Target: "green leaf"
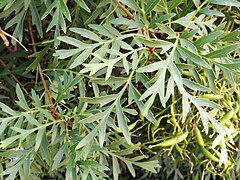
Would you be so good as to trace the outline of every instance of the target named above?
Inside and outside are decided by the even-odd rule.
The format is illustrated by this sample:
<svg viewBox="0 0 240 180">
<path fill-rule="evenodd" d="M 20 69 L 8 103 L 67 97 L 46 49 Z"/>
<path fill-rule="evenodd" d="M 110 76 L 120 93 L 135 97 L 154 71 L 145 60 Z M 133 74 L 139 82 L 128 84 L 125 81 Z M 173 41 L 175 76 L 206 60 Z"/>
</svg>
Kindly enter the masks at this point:
<svg viewBox="0 0 240 180">
<path fill-rule="evenodd" d="M 130 70 L 129 65 L 129 64 L 127 60 L 127 57 L 124 57 L 123 60 L 123 66 L 127 74 L 129 74 L 129 68 Z"/>
<path fill-rule="evenodd" d="M 42 139 L 40 147 L 40 150 L 42 157 L 50 167 L 52 160 L 52 158 L 49 151 L 48 147 L 49 145 L 48 140 L 45 133 L 44 132 Z"/>
<path fill-rule="evenodd" d="M 97 133 L 99 126 L 96 127 L 87 135 L 79 142 L 75 149 L 77 150 L 88 144 L 92 144 L 92 142 Z"/>
<path fill-rule="evenodd" d="M 105 115 L 101 122 L 101 125 L 99 127 L 99 132 L 98 130 L 99 136 L 98 134 L 99 139 L 99 143 L 100 147 L 104 147 L 103 146 L 106 139 L 106 129 L 107 121 L 108 117 L 106 116 Z"/>
<path fill-rule="evenodd" d="M 11 42 L 12 42 L 13 46 L 14 45 L 16 44 L 16 40 L 15 39 L 19 39 L 19 42 L 21 42 L 23 38 L 23 23 L 27 13 L 28 12 L 23 9 L 18 13 L 17 13 L 15 17 L 14 17 L 10 20 L 9 20 L 5 26 L 5 29 L 7 29 L 15 24 L 16 24 L 15 29 L 13 33 L 13 37 L 16 37 L 15 38 L 14 40 L 14 38 L 12 38 Z"/>
<path fill-rule="evenodd" d="M 41 128 L 41 130 L 40 128 L 36 136 L 35 151 L 36 152 L 37 152 L 41 144 L 43 136 L 46 130 L 45 128 Z"/>
<path fill-rule="evenodd" d="M 219 65 L 223 66 L 228 69 L 238 69 L 240 66 L 240 62 L 234 62 L 234 61 L 230 63 L 216 63 Z"/>
<path fill-rule="evenodd" d="M 157 94 L 153 93 L 144 105 L 141 112 L 142 112 L 142 114 L 145 118 L 148 114 L 149 110 L 153 103 L 155 99 L 156 95 Z"/>
<path fill-rule="evenodd" d="M 194 53 L 197 53 L 197 49 L 195 45 L 193 44 L 188 40 L 184 39 L 180 39 L 181 48 L 182 47 L 184 47 L 190 51 Z"/>
<path fill-rule="evenodd" d="M 110 20 L 110 24 L 111 23 L 115 25 L 123 25 L 128 26 L 129 29 L 136 28 L 144 28 L 144 26 L 140 21 L 136 21 L 120 17 L 121 18 L 117 18 Z"/>
<path fill-rule="evenodd" d="M 236 0 L 229 0 L 225 1 L 221 0 L 209 0 L 209 3 L 220 5 L 227 6 L 233 6 L 240 7 L 240 2 L 239 2 Z"/>
<path fill-rule="evenodd" d="M 189 13 L 183 17 L 180 18 L 172 22 L 176 23 L 181 24 L 179 25 L 185 26 L 189 25 L 190 21 L 192 21 L 194 16 L 195 16 L 195 11 L 193 11 Z"/>
<path fill-rule="evenodd" d="M 101 42 L 103 42 L 103 40 L 93 32 L 83 28 L 69 28 L 70 30 L 71 31 L 81 35 L 81 36 L 85 37 L 94 41 Z"/>
<path fill-rule="evenodd" d="M 159 168 L 160 166 L 159 167 L 159 162 L 156 160 L 151 161 L 139 162 L 134 162 L 133 164 L 138 166 L 151 172 L 156 173 L 157 172 L 155 168 Z"/>
<path fill-rule="evenodd" d="M 104 118 L 105 114 L 103 111 L 102 113 L 98 113 L 93 115 L 87 115 L 89 116 L 85 118 L 80 121 L 79 122 L 79 123 L 84 124 L 91 123 L 100 119 Z"/>
<path fill-rule="evenodd" d="M 91 11 L 84 1 L 85 0 L 75 0 L 76 3 L 77 1 L 78 6 L 79 6 L 85 10 L 90 13 Z"/>
<path fill-rule="evenodd" d="M 192 52 L 185 48 L 180 46 L 178 46 L 177 49 L 181 55 L 184 60 L 186 58 L 191 61 L 197 65 L 210 69 L 212 67 L 204 60 L 203 60 L 201 56 Z"/>
<path fill-rule="evenodd" d="M 24 177 L 25 179 L 29 179 L 31 166 L 30 167 L 31 163 L 31 154 L 27 156 L 24 160 L 23 165 Z"/>
<path fill-rule="evenodd" d="M 61 36 L 56 38 L 61 41 L 74 46 L 79 48 L 79 51 L 83 49 L 88 45 L 74 38 L 66 36 Z"/>
<path fill-rule="evenodd" d="M 67 90 L 73 88 L 71 87 L 77 84 L 82 80 L 82 76 L 78 75 L 77 74 L 75 78 L 72 78 L 72 74 L 67 75 L 66 73 L 66 77 L 67 76 L 65 83 L 64 81 L 64 88 L 66 92 Z"/>
<path fill-rule="evenodd" d="M 153 63 L 146 66 L 142 67 L 138 69 L 137 68 L 137 72 L 151 72 L 164 68 L 166 68 L 167 62 L 165 61 L 158 61 L 160 62 Z"/>
<path fill-rule="evenodd" d="M 2 110 L 4 112 L 10 115 L 14 116 L 18 116 L 18 114 L 12 109 L 6 105 L 0 102 L 0 107 Z"/>
<path fill-rule="evenodd" d="M 136 11 L 141 11 L 141 7 L 140 9 L 138 2 L 130 0 L 122 0 L 120 1 L 128 7 Z"/>
<path fill-rule="evenodd" d="M 131 84 L 133 83 L 130 83 L 129 88 L 129 96 L 133 99 L 134 99 L 138 107 L 141 111 L 141 112 L 143 111 L 144 103 L 140 101 L 139 102 L 140 95 L 136 88 Z M 148 114 L 145 116 L 147 120 L 154 124 L 155 125 L 159 124 L 158 123 L 151 111 L 148 111 Z"/>
<path fill-rule="evenodd" d="M 12 130 L 17 132 L 21 134 L 20 135 L 21 140 L 23 140 L 32 133 L 37 130 L 37 128 L 31 129 L 23 129 L 16 126 L 12 127 L 10 127 Z"/>
<path fill-rule="evenodd" d="M 176 65 L 171 61 L 170 60 L 169 67 L 169 71 L 171 74 L 174 80 L 177 85 L 178 89 L 179 89 L 180 93 L 184 93 L 185 91 L 183 87 L 183 82 L 180 71 L 178 69 Z"/>
<path fill-rule="evenodd" d="M 17 149 L 13 148 L 12 150 L 2 151 L 0 152 L 0 156 L 3 157 L 10 159 L 13 158 L 17 158 L 15 159 L 19 158 L 18 159 L 22 157 L 23 156 L 25 156 L 31 152 L 31 150 L 25 150 L 18 148 L 20 149 L 16 148 Z"/>
<path fill-rule="evenodd" d="M 213 63 L 219 67 L 223 70 L 225 70 L 228 74 L 230 72 L 236 74 L 236 75 L 240 75 L 240 72 L 235 71 L 230 68 L 232 67 L 227 65 L 229 64 L 225 64 L 214 61 Z"/>
<path fill-rule="evenodd" d="M 147 4 L 146 3 L 145 12 L 146 14 L 150 13 L 154 8 L 160 1 L 161 0 L 149 0 Z"/>
<path fill-rule="evenodd" d="M 177 37 L 175 31 L 171 28 L 167 26 L 157 23 L 157 27 L 159 28 L 161 32 L 166 34 L 169 36 L 165 39 L 175 39 Z"/>
<path fill-rule="evenodd" d="M 137 176 L 136 175 L 136 173 L 132 164 L 133 163 L 127 162 L 129 161 L 125 161 L 123 162 L 127 165 L 128 169 L 133 177 Z"/>
<path fill-rule="evenodd" d="M 71 22 L 71 16 L 68 8 L 64 0 L 59 0 L 58 2 L 60 3 L 61 9 L 62 12 L 69 22 Z"/>
<path fill-rule="evenodd" d="M 33 71 L 37 69 L 38 63 L 40 63 L 45 55 L 46 55 L 50 47 L 50 45 L 48 45 L 42 50 L 37 52 L 30 55 L 29 57 L 35 58 L 33 62 L 29 65 L 24 73 L 25 74 L 26 74 L 31 71 Z"/>
<path fill-rule="evenodd" d="M 123 134 L 126 139 L 129 145 L 130 143 L 131 145 L 131 139 L 127 124 L 128 120 L 129 121 L 127 117 L 125 116 L 122 108 L 120 104 L 120 103 L 119 99 L 116 104 L 116 112 L 118 124 L 123 133 Z"/>
<path fill-rule="evenodd" d="M 141 101 L 153 94 L 157 94 L 158 90 L 160 86 L 161 84 L 162 86 L 162 80 L 161 75 L 156 82 L 149 88 L 145 91 L 139 99 Z M 163 72 L 162 70 L 161 72 Z"/>
<path fill-rule="evenodd" d="M 221 106 L 213 102 L 208 100 L 209 99 L 200 98 L 196 98 L 195 100 L 198 104 L 198 105 L 202 106 L 211 107 L 216 109 L 220 109 L 221 107 Z"/>
<path fill-rule="evenodd" d="M 170 11 L 176 8 L 182 1 L 183 0 L 172 0 L 174 1 L 170 1 L 172 2 L 170 3 L 168 8 L 169 10 Z"/>
<path fill-rule="evenodd" d="M 182 122 L 183 124 L 186 120 L 187 116 L 190 111 L 190 105 L 189 100 L 187 96 L 188 95 L 183 94 L 182 99 L 182 110 L 183 108 L 182 117 Z"/>
<path fill-rule="evenodd" d="M 16 102 L 19 106 L 25 110 L 30 110 L 30 109 L 26 101 L 22 91 L 19 85 L 17 83 L 16 85 L 16 93 L 19 100 L 20 101 L 16 101 Z"/>
<path fill-rule="evenodd" d="M 5 177 L 9 174 L 10 175 L 6 177 L 8 178 L 3 178 L 6 180 L 10 180 L 15 179 L 17 173 L 21 167 L 24 161 L 24 159 L 20 160 L 19 162 L 12 166 L 6 169 L 2 172 L 1 171 L 1 176 L 2 180 L 4 175 Z"/>
<path fill-rule="evenodd" d="M 193 30 L 189 32 L 187 31 L 181 34 L 180 37 L 180 38 L 187 39 L 194 36 L 196 34 L 197 34 L 199 30 L 198 29 L 194 29 L 196 30 Z"/>
<path fill-rule="evenodd" d="M 124 49 L 128 50 L 133 51 L 133 47 L 127 43 L 123 41 L 122 41 L 119 40 L 115 42 L 120 45 L 122 49 Z"/>
<path fill-rule="evenodd" d="M 47 30 L 45 31 L 47 32 L 52 28 L 55 26 L 57 26 L 59 22 L 60 12 L 59 8 L 58 7 L 54 13 L 52 20 L 48 26 Z M 55 33 L 57 32 L 56 30 Z"/>
<path fill-rule="evenodd" d="M 7 138 L 2 141 L 0 141 L 0 148 L 5 148 L 9 145 L 13 143 L 15 141 L 20 138 L 20 135 L 15 135 L 17 136 L 14 136 Z"/>
<path fill-rule="evenodd" d="M 113 165 L 113 175 L 114 179 L 118 179 L 118 177 L 121 172 L 117 158 L 114 156 L 112 156 L 113 163 L 112 161 Z"/>
<path fill-rule="evenodd" d="M 49 6 L 48 6 L 46 10 L 42 16 L 41 19 L 42 20 L 48 15 L 50 14 L 54 7 L 56 7 L 58 0 L 56 0 Z"/>
<path fill-rule="evenodd" d="M 30 0 L 31 4 L 30 5 L 30 9 L 32 17 L 32 24 L 35 25 L 40 36 L 43 37 L 42 25 L 39 13 L 38 14 L 38 10 L 36 6 L 35 1 L 32 1 Z"/>
<path fill-rule="evenodd" d="M 107 37 L 112 38 L 116 37 L 115 36 L 110 30 L 111 29 L 106 28 L 104 25 L 92 24 L 87 25 L 92 29 L 97 31 L 98 33 L 99 34 L 100 34 Z"/>
<path fill-rule="evenodd" d="M 223 17 L 225 16 L 225 14 L 221 12 L 216 10 L 212 10 L 212 8 L 211 10 L 212 6 L 208 6 L 203 8 L 198 12 L 201 13 L 206 14 L 206 15 L 214 17 L 214 16 Z"/>
<path fill-rule="evenodd" d="M 202 85 L 192 81 L 188 79 L 183 78 L 183 81 L 184 85 L 185 85 L 189 88 L 195 91 L 209 92 L 210 90 L 210 89 Z"/>
<path fill-rule="evenodd" d="M 76 48 L 78 49 L 63 50 L 57 50 L 55 54 L 54 52 L 54 56 L 56 56 L 60 59 L 65 59 L 74 55 L 82 51 L 82 49 L 80 48 Z"/>
<path fill-rule="evenodd" d="M 86 48 L 80 55 L 75 58 L 73 62 L 70 66 L 69 68 L 71 69 L 76 67 L 80 65 L 85 62 L 85 61 L 91 54 L 93 50 L 93 48 Z"/>
<path fill-rule="evenodd" d="M 235 50 L 240 48 L 240 44 L 230 44 L 232 45 L 228 45 L 216 50 L 209 53 L 205 55 L 204 56 L 208 58 L 216 58 L 227 57 L 227 54 Z"/>
<path fill-rule="evenodd" d="M 94 83 L 98 84 L 102 86 L 107 85 L 111 87 L 113 91 L 114 90 L 115 90 L 125 83 L 127 80 L 127 78 L 123 77 L 118 77 L 112 76 L 107 80 L 109 81 L 105 81 L 105 78 L 95 78 L 91 77 L 91 82 Z"/>
<path fill-rule="evenodd" d="M 84 102 L 86 102 L 92 104 L 100 104 L 100 108 L 101 107 L 111 102 L 116 99 L 116 94 L 112 94 L 112 95 L 101 96 L 97 97 L 90 97 L 92 98 L 86 97 L 81 97 L 78 99 Z"/>
<path fill-rule="evenodd" d="M 215 84 L 216 77 L 212 69 L 205 69 L 207 77 L 209 84 L 210 87 L 213 92 L 216 93 L 216 82 Z"/>
<path fill-rule="evenodd" d="M 33 99 L 35 103 L 34 102 L 34 106 L 40 107 L 41 106 L 41 102 L 38 96 L 34 90 L 32 88 L 31 90 L 31 94 Z"/>
<path fill-rule="evenodd" d="M 17 118 L 15 117 L 9 117 L 7 118 L 0 118 L 0 121 L 2 121 L 0 125 L 0 134 L 1 136 L 3 132 L 4 134 L 5 129 L 9 126 L 9 122 L 14 120 Z"/>
<path fill-rule="evenodd" d="M 156 28 L 156 23 L 161 23 L 169 19 L 170 19 L 176 15 L 175 13 L 169 13 L 167 14 L 159 16 L 157 19 L 152 19 L 149 25 L 149 28 L 154 28 L 152 29 Z"/>
<path fill-rule="evenodd" d="M 236 41 L 237 39 L 237 42 L 240 38 L 240 29 L 239 28 L 235 30 L 231 32 L 229 32 L 229 31 L 224 33 L 220 38 L 222 41 Z"/>
<path fill-rule="evenodd" d="M 203 36 L 195 41 L 194 44 L 196 46 L 200 46 L 205 44 L 210 43 L 216 40 L 223 32 L 222 30 L 218 30 L 220 31 L 216 31 L 212 32 L 209 34 L 205 36 Z"/>
<path fill-rule="evenodd" d="M 22 113 L 26 118 L 27 121 L 36 126 L 38 126 L 36 127 L 43 125 L 35 119 L 32 115 L 24 112 L 25 113 Z"/>
<path fill-rule="evenodd" d="M 52 167 L 52 170 L 55 170 L 57 168 L 61 161 L 64 155 L 67 155 L 68 145 L 67 143 L 66 143 L 62 145 L 55 156 L 53 160 L 54 160 Z"/>
<path fill-rule="evenodd" d="M 145 46 L 158 48 L 162 48 L 162 50 L 161 54 L 165 53 L 167 51 L 172 47 L 173 47 L 173 44 L 170 42 L 164 40 L 154 39 L 148 40 L 150 39 L 139 38 L 140 42 L 142 42 Z"/>
<path fill-rule="evenodd" d="M 193 0 L 194 3 L 197 8 L 198 8 L 200 4 L 200 0 Z"/>
<path fill-rule="evenodd" d="M 137 110 L 133 109 L 123 108 L 123 111 L 127 113 L 135 116 L 139 114 L 138 113 Z"/>
</svg>

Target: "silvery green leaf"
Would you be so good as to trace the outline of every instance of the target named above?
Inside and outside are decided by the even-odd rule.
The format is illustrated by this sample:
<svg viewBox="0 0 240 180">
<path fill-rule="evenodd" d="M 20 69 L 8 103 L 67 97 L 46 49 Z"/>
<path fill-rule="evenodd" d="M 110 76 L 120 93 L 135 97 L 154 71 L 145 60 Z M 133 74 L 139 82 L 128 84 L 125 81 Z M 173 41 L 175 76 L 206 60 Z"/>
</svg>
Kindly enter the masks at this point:
<svg viewBox="0 0 240 180">
<path fill-rule="evenodd" d="M 200 0 L 193 0 L 195 6 L 198 8 L 200 4 Z"/>
<path fill-rule="evenodd" d="M 193 90 L 196 91 L 208 92 L 211 90 L 209 88 L 198 83 L 197 83 L 185 78 L 183 78 L 183 81 L 184 85 Z"/>
<path fill-rule="evenodd" d="M 128 120 L 129 121 L 127 117 L 125 115 L 119 101 L 116 104 L 116 113 L 117 117 L 118 125 L 122 131 L 124 136 L 125 137 L 127 142 L 129 143 L 127 144 L 131 144 L 131 139 L 127 124 Z"/>
<path fill-rule="evenodd" d="M 74 32 L 81 35 L 82 36 L 86 38 L 88 38 L 94 41 L 99 42 L 103 42 L 103 40 L 97 35 L 93 32 L 83 28 L 70 28 L 70 31 Z"/>
<path fill-rule="evenodd" d="M 225 1 L 219 0 L 209 0 L 209 3 L 220 5 L 227 6 L 233 6 L 240 7 L 240 2 L 236 0 L 229 0 Z"/>
<path fill-rule="evenodd" d="M 116 99 L 117 94 L 116 96 L 116 94 L 112 94 L 112 95 L 101 96 L 97 97 L 80 97 L 79 99 L 84 102 L 86 102 L 92 104 L 100 104 L 100 108 L 101 107 L 111 102 Z"/>
<path fill-rule="evenodd" d="M 85 48 L 87 46 L 88 45 L 74 38 L 66 36 L 60 36 L 58 37 L 57 38 L 57 39 L 68 44 L 72 45 L 81 49 Z"/>
<path fill-rule="evenodd" d="M 136 70 L 138 71 L 136 72 L 151 72 L 164 68 L 166 68 L 167 62 L 165 61 L 158 61 L 160 62 L 156 62 L 140 68 Z"/>
</svg>

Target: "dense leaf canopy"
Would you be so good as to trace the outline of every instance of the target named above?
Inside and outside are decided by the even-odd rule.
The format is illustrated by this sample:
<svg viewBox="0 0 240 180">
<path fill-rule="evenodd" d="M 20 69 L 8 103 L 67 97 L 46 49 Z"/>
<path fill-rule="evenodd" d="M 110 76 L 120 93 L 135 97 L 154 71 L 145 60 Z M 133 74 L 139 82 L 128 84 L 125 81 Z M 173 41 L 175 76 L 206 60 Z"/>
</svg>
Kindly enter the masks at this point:
<svg viewBox="0 0 240 180">
<path fill-rule="evenodd" d="M 0 179 L 87 179 L 123 179 L 133 177 L 137 179 L 211 179 L 217 176 L 228 179 L 239 178 L 240 166 L 239 141 L 240 93 L 239 89 L 240 65 L 240 2 L 236 0 L 114 0 L 68 0 L 0 0 L 1 39 L 0 53 Z"/>
</svg>

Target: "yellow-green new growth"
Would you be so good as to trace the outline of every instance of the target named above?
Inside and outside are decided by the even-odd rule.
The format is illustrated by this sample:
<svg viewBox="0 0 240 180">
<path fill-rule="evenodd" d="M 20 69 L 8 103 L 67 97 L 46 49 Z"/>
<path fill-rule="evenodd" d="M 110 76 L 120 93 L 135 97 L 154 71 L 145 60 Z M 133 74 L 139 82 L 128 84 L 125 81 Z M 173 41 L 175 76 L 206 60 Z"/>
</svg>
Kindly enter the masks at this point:
<svg viewBox="0 0 240 180">
<path fill-rule="evenodd" d="M 176 136 L 172 138 L 159 143 L 155 145 L 150 145 L 149 147 L 151 150 L 151 148 L 160 146 L 164 147 L 174 145 L 186 139 L 189 133 L 188 131 L 183 132 L 185 133 Z"/>
</svg>

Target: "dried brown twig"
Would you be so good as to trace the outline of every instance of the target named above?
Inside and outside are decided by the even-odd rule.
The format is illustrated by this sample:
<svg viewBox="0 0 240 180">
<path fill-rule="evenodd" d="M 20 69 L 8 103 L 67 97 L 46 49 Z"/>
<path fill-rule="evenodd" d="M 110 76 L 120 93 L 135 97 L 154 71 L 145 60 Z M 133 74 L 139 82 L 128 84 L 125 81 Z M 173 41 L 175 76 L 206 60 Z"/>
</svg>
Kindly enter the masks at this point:
<svg viewBox="0 0 240 180">
<path fill-rule="evenodd" d="M 28 51 L 28 49 L 17 39 L 13 36 L 2 30 L 0 26 L 0 35 L 2 39 L 3 40 L 5 45 L 8 47 L 9 46 L 9 42 L 6 37 L 7 36 L 13 39 L 14 40 L 24 48 L 24 50 Z"/>
</svg>

